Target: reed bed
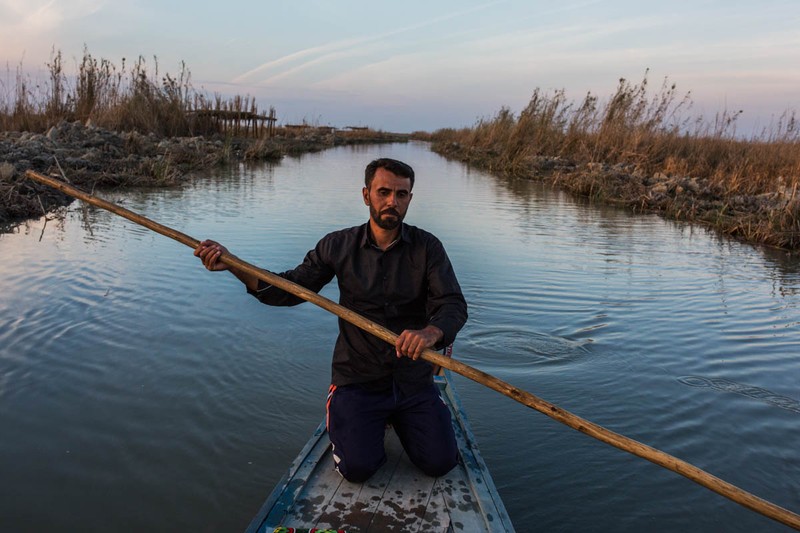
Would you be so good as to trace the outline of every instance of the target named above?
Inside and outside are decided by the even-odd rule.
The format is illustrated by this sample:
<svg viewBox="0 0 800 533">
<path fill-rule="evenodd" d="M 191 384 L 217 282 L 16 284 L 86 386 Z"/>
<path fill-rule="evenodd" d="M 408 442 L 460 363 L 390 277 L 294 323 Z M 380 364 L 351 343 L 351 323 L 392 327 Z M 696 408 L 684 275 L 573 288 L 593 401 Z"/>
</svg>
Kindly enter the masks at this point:
<svg viewBox="0 0 800 533">
<path fill-rule="evenodd" d="M 160 74 L 157 57 L 149 65 L 142 56 L 129 65 L 124 58 L 120 67 L 105 59 L 96 59 L 85 48 L 74 75 L 66 75 L 61 52 L 53 50 L 45 75 L 35 79 L 24 72 L 21 63 L 13 72 L 7 67 L 5 81 L 0 77 L 0 193 L 0 232 L 9 224 L 26 218 L 39 216 L 69 202 L 65 196 L 32 183 L 24 177 L 27 169 L 46 174 L 65 174 L 76 185 L 91 189 L 97 186 L 172 186 L 196 172 L 234 160 L 276 160 L 286 155 L 316 151 L 342 144 L 405 141 L 405 137 L 362 128 L 357 132 L 338 131 L 331 127 L 309 126 L 296 129 L 277 127 L 274 107 L 263 113 L 259 111 L 255 98 L 248 96 L 209 96 L 193 89 L 189 70 L 183 62 L 177 75 Z"/>
<path fill-rule="evenodd" d="M 191 83 L 191 73 L 183 61 L 176 75 L 160 74 L 158 58 L 154 57 L 151 65 L 141 56 L 130 65 L 124 58 L 119 67 L 107 59 L 97 59 L 85 48 L 74 75 L 65 75 L 62 52 L 54 50 L 48 63 L 45 79 L 33 79 L 19 64 L 13 73 L 7 66 L 5 81 L 0 80 L 0 131 L 18 131 L 43 132 L 60 123 L 77 121 L 114 131 L 133 131 L 167 137 L 207 135 L 220 133 L 246 137 L 260 137 L 272 134 L 275 117 L 272 107 L 268 116 L 260 114 L 255 99 L 249 96 L 223 97 L 217 94 L 210 97 L 194 89 Z"/>
<path fill-rule="evenodd" d="M 517 115 L 505 106 L 492 118 L 482 119 L 472 128 L 438 130 L 429 136 L 436 151 L 494 171 L 549 180 L 579 194 L 606 201 L 626 204 L 638 210 L 657 211 L 674 218 L 710 224 L 724 232 L 743 239 L 793 249 L 800 247 L 800 201 L 797 191 L 800 174 L 800 124 L 794 110 L 788 110 L 769 127 L 747 138 L 737 134 L 736 127 L 741 111 L 723 111 L 711 119 L 691 116 L 691 94 L 681 95 L 666 78 L 658 90 L 651 92 L 646 75 L 638 85 L 621 78 L 615 92 L 605 102 L 589 92 L 581 101 L 570 101 L 563 91 L 546 92 L 536 88 L 528 105 Z"/>
</svg>

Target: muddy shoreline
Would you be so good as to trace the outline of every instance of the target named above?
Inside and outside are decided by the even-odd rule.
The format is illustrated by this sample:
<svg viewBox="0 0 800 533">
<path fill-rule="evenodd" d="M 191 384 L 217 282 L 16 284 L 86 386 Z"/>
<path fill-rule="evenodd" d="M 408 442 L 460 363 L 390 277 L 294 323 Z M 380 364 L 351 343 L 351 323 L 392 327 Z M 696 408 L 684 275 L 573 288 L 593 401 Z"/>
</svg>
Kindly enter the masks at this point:
<svg viewBox="0 0 800 533">
<path fill-rule="evenodd" d="M 781 187 L 775 192 L 756 195 L 730 195 L 720 187 L 711 185 L 709 180 L 694 177 L 660 174 L 650 175 L 639 172 L 635 165 L 591 163 L 577 163 L 566 158 L 552 157 L 532 157 L 523 161 L 517 161 L 509 168 L 501 154 L 455 142 L 432 142 L 432 150 L 441 155 L 495 173 L 543 181 L 578 195 L 604 203 L 624 206 L 641 213 L 657 213 L 670 219 L 702 224 L 744 242 L 767 245 L 795 253 L 800 252 L 800 195 L 793 187 Z"/>
<path fill-rule="evenodd" d="M 31 170 L 50 175 L 65 176 L 75 186 L 90 192 L 96 187 L 161 187 L 179 184 L 198 172 L 235 161 L 276 161 L 285 156 L 313 152 L 341 145 L 386 142 L 403 142 L 409 138 L 405 135 L 371 131 L 355 132 L 334 132 L 314 129 L 260 140 L 242 138 L 162 137 L 134 132 L 116 132 L 76 122 L 63 122 L 44 133 L 20 132 L 0 132 L 0 226 L 9 228 L 30 218 L 37 218 L 71 202 L 71 197 L 25 178 L 24 173 Z"/>
</svg>

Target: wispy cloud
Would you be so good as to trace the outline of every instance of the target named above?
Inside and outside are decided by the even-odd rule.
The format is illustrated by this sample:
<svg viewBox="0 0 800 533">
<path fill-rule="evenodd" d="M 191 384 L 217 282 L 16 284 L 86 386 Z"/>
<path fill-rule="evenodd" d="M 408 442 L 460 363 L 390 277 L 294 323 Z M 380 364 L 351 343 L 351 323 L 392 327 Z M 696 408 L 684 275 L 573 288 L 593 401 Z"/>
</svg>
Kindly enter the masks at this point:
<svg viewBox="0 0 800 533">
<path fill-rule="evenodd" d="M 324 55 L 339 50 L 348 49 L 368 41 L 372 38 L 363 38 L 361 39 L 351 39 L 329 43 L 323 45 L 302 50 L 262 64 L 257 67 L 238 76 L 232 80 L 232 83 L 243 83 L 256 74 L 267 72 L 297 61 L 303 61 L 308 57 L 324 57 Z"/>
<path fill-rule="evenodd" d="M 51 0 L 47 1 L 29 0 L 0 0 L 0 47 L 3 56 L 7 59 L 14 55 L 24 53 L 25 46 L 49 49 L 53 45 L 50 35 L 71 21 L 94 14 L 104 6 L 106 0 Z"/>
<path fill-rule="evenodd" d="M 232 83 L 243 83 L 257 73 L 273 72 L 285 66 L 295 64 L 291 68 L 274 74 L 262 80 L 260 84 L 268 84 L 313 66 L 335 59 L 340 59 L 360 53 L 364 45 L 381 41 L 389 38 L 460 17 L 495 6 L 508 0 L 496 0 L 454 12 L 416 24 L 375 35 L 359 38 L 336 41 L 298 51 L 265 63 L 233 79 Z"/>
<path fill-rule="evenodd" d="M 46 31 L 56 28 L 66 20 L 80 18 L 93 14 L 103 7 L 105 0 L 50 0 L 45 2 L 33 0 L 0 0 L 0 12 L 4 13 L 0 26 L 5 30 L 23 31 L 30 33 Z"/>
</svg>

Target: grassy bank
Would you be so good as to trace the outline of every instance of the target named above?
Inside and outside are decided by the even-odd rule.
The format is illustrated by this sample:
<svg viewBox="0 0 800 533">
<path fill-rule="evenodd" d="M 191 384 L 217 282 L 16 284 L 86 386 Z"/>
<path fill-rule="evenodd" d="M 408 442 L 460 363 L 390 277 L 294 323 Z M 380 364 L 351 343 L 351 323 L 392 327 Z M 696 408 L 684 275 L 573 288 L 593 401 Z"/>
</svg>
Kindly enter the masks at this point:
<svg viewBox="0 0 800 533">
<path fill-rule="evenodd" d="M 97 186 L 172 186 L 193 173 L 235 160 L 277 160 L 284 156 L 323 150 L 337 145 L 405 141 L 408 137 L 359 127 L 344 131 L 310 125 L 278 126 L 273 107 L 267 114 L 260 112 L 254 98 L 247 96 L 209 96 L 192 88 L 190 71 L 183 63 L 178 75 L 160 74 L 157 59 L 149 67 L 142 57 L 129 66 L 124 59 L 119 68 L 106 59 L 96 60 L 86 49 L 74 75 L 65 75 L 60 52 L 54 52 L 47 66 L 46 80 L 34 80 L 19 66 L 14 73 L 7 71 L 5 82 L 0 81 L 0 224 L 38 216 L 72 200 L 24 179 L 24 172 L 29 169 L 48 174 L 63 174 L 74 183 L 89 190 Z"/>
<path fill-rule="evenodd" d="M 247 153 L 253 158 L 262 153 L 274 155 L 272 150 L 263 150 L 269 143 L 262 139 L 279 137 L 290 152 L 303 152 L 305 147 L 317 146 L 316 139 L 325 134 L 336 133 L 337 143 L 397 140 L 397 135 L 365 128 L 353 128 L 349 131 L 336 131 L 332 128 L 310 125 L 278 126 L 274 106 L 265 112 L 260 110 L 255 98 L 248 95 L 223 96 L 219 94 L 210 95 L 193 87 L 189 68 L 182 61 L 178 74 L 162 73 L 155 56 L 150 64 L 141 56 L 131 64 L 123 58 L 119 66 L 106 59 L 97 59 L 85 48 L 74 75 L 66 75 L 61 51 L 53 51 L 44 75 L 36 79 L 25 72 L 21 63 L 13 72 L 7 67 L 4 79 L 0 79 L 0 132 L 22 132 L 43 133 L 60 124 L 78 122 L 85 125 L 116 132 L 133 132 L 165 138 L 198 136 L 261 140 Z"/>
<path fill-rule="evenodd" d="M 607 202 L 620 203 L 637 210 L 659 212 L 672 218 L 709 224 L 726 233 L 742 239 L 792 249 L 800 249 L 800 198 L 797 190 L 800 179 L 800 124 L 794 111 L 787 111 L 766 129 L 745 139 L 735 132 L 740 111 L 719 113 L 712 119 L 691 116 L 691 95 L 679 95 L 675 86 L 665 81 L 656 91 L 649 90 L 647 77 L 637 85 L 623 79 L 606 102 L 589 93 L 582 101 L 569 101 L 563 91 L 547 92 L 536 89 L 527 107 L 517 114 L 504 107 L 494 117 L 479 121 L 473 128 L 436 130 L 430 137 L 435 151 L 492 171 L 552 181 L 573 192 Z"/>
<path fill-rule="evenodd" d="M 219 95 L 209 96 L 193 88 L 189 68 L 182 62 L 178 74 L 160 73 L 157 57 L 149 65 L 142 56 L 130 64 L 123 58 L 119 67 L 108 59 L 97 59 L 85 48 L 74 75 L 67 75 L 64 70 L 62 52 L 52 52 L 44 79 L 34 79 L 19 65 L 14 72 L 7 68 L 5 80 L 0 83 L 0 131 L 43 132 L 60 123 L 78 121 L 114 131 L 131 131 L 162 136 L 193 136 L 219 133 L 219 122 L 209 119 L 216 113 L 239 114 L 242 118 L 260 114 L 254 98 L 247 96 L 223 97 Z"/>
</svg>

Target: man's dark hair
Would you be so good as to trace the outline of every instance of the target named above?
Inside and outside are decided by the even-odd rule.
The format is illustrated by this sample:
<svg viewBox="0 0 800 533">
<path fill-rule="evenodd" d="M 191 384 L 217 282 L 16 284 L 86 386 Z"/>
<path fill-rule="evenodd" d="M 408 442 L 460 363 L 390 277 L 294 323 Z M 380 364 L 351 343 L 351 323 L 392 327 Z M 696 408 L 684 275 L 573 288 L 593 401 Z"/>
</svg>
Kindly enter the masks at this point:
<svg viewBox="0 0 800 533">
<path fill-rule="evenodd" d="M 384 168 L 390 172 L 398 176 L 410 179 L 410 189 L 413 189 L 415 177 L 412 167 L 398 160 L 387 158 L 379 158 L 369 163 L 365 170 L 365 186 L 369 189 L 373 180 L 376 171 L 380 168 Z"/>
</svg>

